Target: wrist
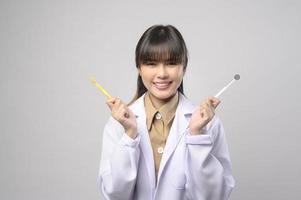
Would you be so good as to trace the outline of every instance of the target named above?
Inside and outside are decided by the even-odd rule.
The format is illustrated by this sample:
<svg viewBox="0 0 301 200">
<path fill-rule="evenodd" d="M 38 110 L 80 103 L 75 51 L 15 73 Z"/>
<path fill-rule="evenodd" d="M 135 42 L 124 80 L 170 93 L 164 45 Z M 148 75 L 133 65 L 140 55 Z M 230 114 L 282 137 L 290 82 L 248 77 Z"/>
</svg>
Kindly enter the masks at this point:
<svg viewBox="0 0 301 200">
<path fill-rule="evenodd" d="M 133 139 L 135 139 L 136 138 L 138 134 L 137 133 L 137 129 L 133 128 L 135 129 L 129 129 L 125 131 L 127 135 Z"/>
<path fill-rule="evenodd" d="M 202 128 L 200 129 L 190 129 L 189 127 L 189 131 L 190 135 L 200 135 L 204 133 L 203 129 Z"/>
</svg>

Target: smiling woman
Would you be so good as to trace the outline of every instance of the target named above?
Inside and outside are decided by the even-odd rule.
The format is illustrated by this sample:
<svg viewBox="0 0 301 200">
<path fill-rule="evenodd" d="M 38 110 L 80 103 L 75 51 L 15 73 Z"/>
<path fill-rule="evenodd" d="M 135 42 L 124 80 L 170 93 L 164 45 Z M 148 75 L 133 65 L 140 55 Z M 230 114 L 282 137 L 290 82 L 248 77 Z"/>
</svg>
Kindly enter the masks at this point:
<svg viewBox="0 0 301 200">
<path fill-rule="evenodd" d="M 136 48 L 136 66 L 138 71 L 137 92 L 129 107 L 118 98 L 112 97 L 107 103 L 111 110 L 111 116 L 104 129 L 102 153 L 99 175 L 99 186 L 106 199 L 111 200 L 115 199 L 132 200 L 189 200 L 203 199 L 210 200 L 227 200 L 234 186 L 234 180 L 232 176 L 232 169 L 223 127 L 220 121 L 215 115 L 214 110 L 221 102 L 216 98 L 210 97 L 196 107 L 184 96 L 183 87 L 183 77 L 186 70 L 188 59 L 186 45 L 179 31 L 171 25 L 155 25 L 146 30 L 139 41 Z"/>
<path fill-rule="evenodd" d="M 188 62 L 188 51 L 184 39 L 178 30 L 174 27 L 170 25 L 165 26 L 158 25 L 148 28 L 143 34 L 138 42 L 136 49 L 136 68 L 138 69 L 139 73 L 137 81 L 137 90 L 135 96 L 129 105 L 145 93 L 148 89 L 152 89 L 152 86 L 156 86 L 158 90 L 163 90 L 167 83 L 171 83 L 172 85 L 168 91 L 161 93 L 161 97 L 166 100 L 171 94 L 175 94 L 177 90 L 183 94 L 184 94 L 183 87 L 183 78 Z M 148 84 L 151 82 L 156 82 L 156 85 Z M 157 74 L 154 80 L 149 80 L 149 78 L 153 78 Z M 160 95 L 153 90 L 154 94 Z M 146 75 L 150 72 L 149 76 Z M 153 96 L 155 99 L 156 95 Z"/>
</svg>

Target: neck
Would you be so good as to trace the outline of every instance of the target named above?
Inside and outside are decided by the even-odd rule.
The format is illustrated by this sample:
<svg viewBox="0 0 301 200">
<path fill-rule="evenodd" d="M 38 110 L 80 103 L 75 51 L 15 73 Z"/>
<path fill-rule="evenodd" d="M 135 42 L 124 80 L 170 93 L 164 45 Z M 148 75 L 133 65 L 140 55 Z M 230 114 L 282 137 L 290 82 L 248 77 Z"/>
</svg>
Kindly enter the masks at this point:
<svg viewBox="0 0 301 200">
<path fill-rule="evenodd" d="M 149 96 L 152 103 L 155 108 L 158 109 L 160 108 L 174 97 L 175 94 L 176 96 L 176 93 L 170 96 L 169 98 L 165 99 L 159 99 L 155 97 L 149 93 Z"/>
</svg>

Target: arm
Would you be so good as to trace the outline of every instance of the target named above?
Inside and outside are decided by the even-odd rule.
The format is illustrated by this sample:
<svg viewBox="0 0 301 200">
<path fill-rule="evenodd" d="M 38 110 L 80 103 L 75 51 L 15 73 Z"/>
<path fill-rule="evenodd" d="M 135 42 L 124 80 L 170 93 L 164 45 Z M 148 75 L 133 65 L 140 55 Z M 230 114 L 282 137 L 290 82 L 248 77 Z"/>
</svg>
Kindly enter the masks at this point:
<svg viewBox="0 0 301 200">
<path fill-rule="evenodd" d="M 187 132 L 186 139 L 187 148 L 186 159 L 187 167 L 186 165 L 187 188 L 189 199 L 212 200 L 227 200 L 229 197 L 235 183 L 232 174 L 232 168 L 227 144 L 223 127 L 220 121 L 217 117 L 214 117 L 208 125 L 206 129 L 203 130 L 203 134 L 199 135 L 191 135 Z"/>
<path fill-rule="evenodd" d="M 140 138 L 139 134 L 134 140 L 126 134 L 124 128 L 114 118 L 110 117 L 109 121 L 105 126 L 103 134 L 103 140 L 102 153 L 98 181 L 100 189 L 107 200 L 115 200 L 120 199 L 129 200 L 133 198 L 133 192 L 135 187 L 140 153 L 139 146 Z"/>
</svg>

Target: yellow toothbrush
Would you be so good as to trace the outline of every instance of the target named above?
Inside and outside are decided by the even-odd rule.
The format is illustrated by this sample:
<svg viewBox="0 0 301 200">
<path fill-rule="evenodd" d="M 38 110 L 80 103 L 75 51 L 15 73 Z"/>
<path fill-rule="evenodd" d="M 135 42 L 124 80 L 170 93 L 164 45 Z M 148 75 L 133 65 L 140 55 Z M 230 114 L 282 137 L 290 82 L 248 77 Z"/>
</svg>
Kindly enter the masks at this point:
<svg viewBox="0 0 301 200">
<path fill-rule="evenodd" d="M 95 85 L 108 99 L 111 99 L 113 97 L 100 85 L 99 85 L 94 77 L 91 77 L 90 79 L 91 83 Z"/>
</svg>

